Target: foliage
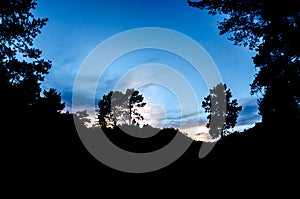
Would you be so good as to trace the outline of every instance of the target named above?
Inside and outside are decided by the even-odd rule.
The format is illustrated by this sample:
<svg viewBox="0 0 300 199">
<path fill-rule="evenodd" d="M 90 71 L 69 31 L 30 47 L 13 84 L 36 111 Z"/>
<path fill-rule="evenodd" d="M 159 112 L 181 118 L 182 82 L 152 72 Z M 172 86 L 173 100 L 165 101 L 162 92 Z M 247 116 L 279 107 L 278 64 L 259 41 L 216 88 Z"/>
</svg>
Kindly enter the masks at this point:
<svg viewBox="0 0 300 199">
<path fill-rule="evenodd" d="M 258 53 L 252 58 L 257 69 L 257 73 L 251 87 L 251 95 L 260 92 L 265 96 L 259 100 L 259 110 L 264 122 L 286 119 L 287 120 L 296 118 L 300 119 L 300 52 L 299 48 L 300 42 L 299 38 L 300 32 L 300 5 L 297 1 L 291 0 L 282 1 L 264 0 L 222 0 L 218 1 L 210 0 L 204 0 L 196 2 L 188 1 L 189 5 L 196 8 L 208 10 L 211 15 L 220 14 L 225 17 L 223 21 L 219 23 L 220 34 L 227 34 L 229 39 L 236 45 L 243 46 L 248 46 L 252 51 L 253 49 Z"/>
<path fill-rule="evenodd" d="M 44 97 L 39 98 L 35 104 L 34 103 L 33 107 L 36 111 L 35 114 L 37 114 L 39 112 L 45 114 L 54 115 L 60 113 L 60 111 L 64 109 L 65 107 L 65 103 L 62 103 L 61 100 L 61 94 L 59 93 L 57 93 L 56 89 L 51 88 L 49 91 L 44 90 L 43 95 L 44 93 Z"/>
<path fill-rule="evenodd" d="M 11 0 L 9 1 L 1 1 L 0 5 L 0 90 L 3 102 L 7 108 L 9 108 L 8 112 L 12 112 L 12 109 L 20 111 L 30 108 L 33 103 L 40 97 L 40 81 L 44 81 L 44 75 L 47 74 L 51 66 L 51 62 L 41 58 L 42 51 L 33 47 L 33 40 L 37 35 L 41 33 L 41 29 L 46 23 L 48 19 L 35 18 L 30 10 L 35 9 L 37 3 L 33 0 Z"/>
<path fill-rule="evenodd" d="M 136 124 L 140 120 L 144 119 L 142 115 L 138 112 L 139 108 L 143 107 L 147 104 L 143 100 L 143 96 L 137 91 L 133 89 L 127 89 L 125 93 L 118 91 L 111 91 L 100 100 L 98 104 L 98 111 L 97 109 L 98 114 L 99 124 L 102 126 L 106 126 L 111 125 L 115 126 L 119 123 L 124 124 Z"/>
<path fill-rule="evenodd" d="M 237 100 L 235 99 L 231 100 L 232 96 L 230 89 L 227 89 L 227 86 L 220 83 L 210 90 L 210 94 L 206 97 L 202 103 L 202 107 L 206 110 L 204 111 L 209 114 L 207 117 L 208 120 L 207 127 L 210 128 L 209 132 L 212 138 L 217 138 L 221 133 L 221 137 L 230 134 L 229 129 L 234 127 L 236 125 L 239 112 L 242 110 L 242 106 L 238 106 Z M 212 117 L 216 121 L 212 125 Z M 223 106 L 226 105 L 226 107 Z"/>
</svg>

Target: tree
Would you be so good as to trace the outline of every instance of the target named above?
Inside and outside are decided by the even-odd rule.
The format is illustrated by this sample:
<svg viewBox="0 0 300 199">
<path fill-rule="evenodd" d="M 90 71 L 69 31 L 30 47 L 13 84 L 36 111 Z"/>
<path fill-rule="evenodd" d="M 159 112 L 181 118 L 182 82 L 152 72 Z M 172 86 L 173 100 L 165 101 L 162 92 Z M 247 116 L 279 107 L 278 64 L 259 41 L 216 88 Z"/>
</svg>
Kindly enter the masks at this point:
<svg viewBox="0 0 300 199">
<path fill-rule="evenodd" d="M 35 110 L 35 114 L 40 113 L 46 114 L 49 116 L 53 116 L 59 113 L 65 108 L 65 103 L 63 102 L 62 104 L 61 99 L 61 93 L 59 93 L 55 90 L 57 89 L 50 88 L 49 91 L 44 90 L 43 95 L 44 93 L 44 97 L 40 97 L 33 106 L 34 110 Z"/>
<path fill-rule="evenodd" d="M 35 0 L 7 0 L 0 3 L 0 90 L 2 101 L 4 111 L 10 113 L 18 112 L 28 110 L 40 96 L 40 82 L 44 80 L 44 75 L 47 74 L 51 66 L 51 62 L 41 58 L 42 51 L 33 47 L 33 40 L 37 35 L 41 33 L 41 29 L 46 23 L 48 19 L 35 18 L 31 11 L 37 4 Z"/>
<path fill-rule="evenodd" d="M 127 89 L 125 95 L 126 103 L 125 108 L 126 106 L 127 110 L 128 115 L 127 116 L 129 125 L 134 124 L 136 124 L 138 120 L 142 120 L 144 119 L 142 115 L 139 112 L 138 114 L 138 109 L 145 106 L 146 104 L 147 103 L 143 102 L 144 97 L 140 94 L 138 93 L 140 92 L 133 89 Z"/>
<path fill-rule="evenodd" d="M 100 100 L 98 104 L 98 108 L 97 113 L 98 111 L 98 117 L 100 126 L 104 126 L 104 127 L 112 124 L 116 125 L 116 117 L 115 119 L 113 118 L 114 116 L 112 113 L 114 110 L 111 109 L 111 99 L 113 91 L 110 91 L 107 95 L 103 95 L 102 99 Z"/>
<path fill-rule="evenodd" d="M 227 86 L 220 83 L 210 90 L 210 94 L 206 97 L 202 103 L 202 107 L 206 110 L 204 111 L 209 114 L 206 118 L 209 120 L 206 126 L 209 128 L 209 132 L 212 138 L 216 138 L 220 136 L 222 137 L 230 134 L 229 129 L 234 128 L 237 122 L 238 114 L 242 110 L 242 106 L 238 106 L 237 100 L 235 99 L 231 100 L 232 96 L 230 89 L 227 89 Z M 213 116 L 216 121 L 224 121 L 224 123 L 217 122 L 211 125 L 211 120 Z M 226 105 L 226 107 L 222 106 Z"/>
<path fill-rule="evenodd" d="M 145 106 L 147 104 L 143 100 L 143 96 L 137 91 L 133 89 L 127 89 L 125 93 L 118 91 L 111 91 L 100 100 L 98 104 L 98 111 L 97 109 L 98 115 L 99 123 L 101 126 L 105 126 L 112 125 L 116 127 L 117 123 L 132 125 L 130 124 L 136 124 L 138 120 L 144 120 L 143 116 L 138 112 L 140 108 Z"/>
<path fill-rule="evenodd" d="M 259 99 L 259 112 L 262 116 L 263 122 L 269 125 L 272 123 L 282 121 L 277 124 L 288 124 L 283 121 L 300 121 L 300 52 L 299 48 L 300 42 L 299 38 L 300 32 L 300 5 L 297 1 L 291 0 L 282 1 L 264 0 L 222 0 L 218 1 L 210 0 L 205 0 L 194 2 L 188 0 L 189 5 L 196 8 L 208 10 L 208 13 L 213 15 L 218 14 L 225 16 L 224 20 L 219 23 L 220 35 L 228 34 L 229 40 L 233 41 L 235 45 L 246 46 L 258 53 L 252 58 L 257 69 L 257 73 L 251 87 L 251 94 L 262 93 L 263 98 Z"/>
</svg>

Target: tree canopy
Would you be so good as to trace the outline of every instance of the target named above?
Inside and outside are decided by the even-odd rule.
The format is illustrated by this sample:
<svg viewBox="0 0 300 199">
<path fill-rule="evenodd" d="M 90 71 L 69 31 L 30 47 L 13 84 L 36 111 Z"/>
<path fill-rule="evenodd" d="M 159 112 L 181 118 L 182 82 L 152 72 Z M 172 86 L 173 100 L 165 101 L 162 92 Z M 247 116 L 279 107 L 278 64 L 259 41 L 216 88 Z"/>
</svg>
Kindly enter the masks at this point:
<svg viewBox="0 0 300 199">
<path fill-rule="evenodd" d="M 44 80 L 44 75 L 47 74 L 51 66 L 51 62 L 41 58 L 42 51 L 33 47 L 33 41 L 36 36 L 41 33 L 41 29 L 46 23 L 48 19 L 35 18 L 31 11 L 35 8 L 37 4 L 35 0 L 12 0 L 8 1 L 1 1 L 0 6 L 0 86 L 1 100 L 4 105 L 4 108 L 8 108 L 7 112 L 12 112 L 12 110 L 26 110 L 31 107 L 40 96 L 41 89 L 40 86 L 40 82 Z"/>
<path fill-rule="evenodd" d="M 233 41 L 235 45 L 244 46 L 256 51 L 257 53 L 253 58 L 257 73 L 251 87 L 251 94 L 259 93 L 263 93 L 263 98 L 259 100 L 259 111 L 263 118 L 263 122 L 267 123 L 271 121 L 284 119 L 289 120 L 300 119 L 300 52 L 299 48 L 300 42 L 299 38 L 300 32 L 300 5 L 297 1 L 291 0 L 282 1 L 264 0 L 221 0 L 217 1 L 213 0 L 192 1 L 188 0 L 189 5 L 204 10 L 208 10 L 208 13 L 213 15 L 219 14 L 224 16 L 224 20 L 219 23 L 220 35 L 227 34 L 230 41 Z"/>
<path fill-rule="evenodd" d="M 61 99 L 61 93 L 59 93 L 55 90 L 57 89 L 50 88 L 49 91 L 43 90 L 44 97 L 40 97 L 33 106 L 33 107 L 35 111 L 34 113 L 36 114 L 40 113 L 45 115 L 46 113 L 49 117 L 49 115 L 54 116 L 59 113 L 65 108 L 65 103 L 63 102 L 62 104 Z"/>
<path fill-rule="evenodd" d="M 139 112 L 139 108 L 144 107 L 147 103 L 143 102 L 144 98 L 137 90 L 131 89 L 127 89 L 125 93 L 118 91 L 111 91 L 106 95 L 104 95 L 98 104 L 98 111 L 97 109 L 98 114 L 99 124 L 102 126 L 114 125 L 115 127 L 118 123 L 121 124 L 136 124 L 140 120 L 144 120 L 143 116 Z"/>
<path fill-rule="evenodd" d="M 220 83 L 210 90 L 210 94 L 206 97 L 204 99 L 202 103 L 202 107 L 206 110 L 204 111 L 209 114 L 207 117 L 208 121 L 207 126 L 209 129 L 209 133 L 212 138 L 217 138 L 220 136 L 222 137 L 230 134 L 229 129 L 234 128 L 237 122 L 238 114 L 242 110 L 242 106 L 238 106 L 237 99 L 231 99 L 232 95 L 231 91 L 227 88 L 226 84 L 222 84 Z M 211 120 L 213 116 L 216 120 L 223 121 L 222 117 L 225 118 L 224 123 L 217 122 L 211 125 Z M 226 108 L 221 106 L 226 105 Z"/>
</svg>

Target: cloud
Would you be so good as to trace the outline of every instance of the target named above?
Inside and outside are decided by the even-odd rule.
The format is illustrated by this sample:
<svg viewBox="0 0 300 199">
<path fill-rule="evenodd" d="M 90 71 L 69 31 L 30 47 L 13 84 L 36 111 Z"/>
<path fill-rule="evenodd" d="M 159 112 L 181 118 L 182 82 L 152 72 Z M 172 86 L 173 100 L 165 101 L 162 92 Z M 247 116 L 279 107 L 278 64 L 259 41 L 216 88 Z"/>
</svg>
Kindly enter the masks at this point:
<svg viewBox="0 0 300 199">
<path fill-rule="evenodd" d="M 100 79 L 99 84 L 97 88 L 96 98 L 97 97 L 102 98 L 103 95 L 108 93 L 110 91 L 114 90 L 114 86 L 120 77 L 120 75 L 114 74 L 110 74 Z"/>
<path fill-rule="evenodd" d="M 157 85 L 153 83 L 142 86 L 139 90 L 140 90 L 142 94 L 144 90 L 147 97 L 147 92 L 150 92 L 153 96 L 148 99 L 144 99 L 147 105 L 142 112 L 142 114 L 146 119 L 141 123 L 153 125 L 153 126 L 161 128 L 166 127 L 182 128 L 186 128 L 204 125 L 207 123 L 206 115 L 202 109 L 195 111 L 190 111 L 182 115 L 179 107 L 175 107 L 171 104 L 169 100 L 160 95 L 159 96 L 164 98 L 158 99 L 164 101 L 160 105 L 163 109 L 150 109 L 154 107 L 152 105 L 157 106 L 157 104 L 151 104 L 152 98 L 158 98 L 157 95 L 158 90 L 156 89 Z M 249 97 L 240 100 L 240 103 L 243 107 L 242 111 L 240 112 L 235 130 L 237 129 L 239 130 L 251 127 L 257 122 L 258 122 L 262 119 L 258 114 L 258 107 L 256 99 L 253 97 Z M 88 110 L 88 113 L 95 114 L 95 107 L 84 102 L 93 100 L 96 104 L 101 99 L 103 94 L 105 94 L 109 92 L 111 86 L 117 81 L 118 77 L 117 75 L 111 75 L 103 80 L 97 91 L 96 98 L 98 99 L 89 99 L 86 94 L 87 90 L 79 95 L 80 100 L 82 103 L 80 107 L 76 107 L 76 110 L 72 110 L 75 112 L 78 110 Z M 64 102 L 66 102 L 66 110 L 71 110 L 72 102 L 72 89 L 69 87 L 62 91 L 62 97 Z"/>
<path fill-rule="evenodd" d="M 200 111 L 200 112 L 198 111 L 196 112 L 195 112 L 184 115 L 180 116 L 182 115 L 172 116 L 174 117 L 161 118 L 164 119 L 171 120 L 175 120 L 186 119 L 187 118 L 199 116 L 199 115 L 204 112 Z"/>
<path fill-rule="evenodd" d="M 237 123 L 237 126 L 243 126 L 252 125 L 261 120 L 261 116 L 259 115 L 258 114 L 258 110 L 257 99 L 252 97 L 248 97 L 241 100 L 240 99 L 242 107 L 243 106 L 242 110 L 239 115 Z"/>
<path fill-rule="evenodd" d="M 160 62 L 160 57 L 151 57 L 153 58 L 146 59 L 145 62 L 146 63 L 156 63 Z"/>
<path fill-rule="evenodd" d="M 61 62 L 62 66 L 63 65 L 73 64 L 77 61 L 75 57 L 69 57 L 71 56 L 64 58 L 63 59 Z"/>
<path fill-rule="evenodd" d="M 182 115 L 177 114 L 173 116 L 168 116 L 164 118 L 161 118 L 161 120 L 163 120 L 165 124 L 165 126 L 169 127 L 180 128 L 187 128 L 201 125 L 205 125 L 207 121 L 206 120 L 206 116 L 200 113 L 203 113 L 201 112 L 194 112 L 184 115 L 180 116 Z"/>
<path fill-rule="evenodd" d="M 70 111 L 72 106 L 72 90 L 64 90 L 66 91 L 62 92 L 62 102 L 63 100 L 66 104 L 65 105 L 67 110 Z"/>
<path fill-rule="evenodd" d="M 95 92 L 94 88 L 95 82 L 97 83 L 99 78 L 97 75 L 92 72 L 88 72 L 90 73 L 82 74 L 81 77 L 81 90 L 77 90 L 78 95 L 77 96 L 80 105 L 74 108 L 77 110 L 73 110 L 71 111 L 75 112 L 79 110 L 86 110 L 90 113 L 94 114 L 95 110 L 95 106 L 98 102 L 103 96 L 104 95 L 113 90 L 114 85 L 117 81 L 119 77 L 119 75 L 115 74 L 107 74 L 101 78 Z M 62 98 L 66 103 L 68 111 L 69 110 L 71 110 L 72 105 L 73 89 L 73 85 L 64 88 Z"/>
<path fill-rule="evenodd" d="M 198 141 L 210 141 L 212 139 L 209 133 L 200 133 L 198 134 L 197 134 L 191 137 L 195 140 Z"/>
<path fill-rule="evenodd" d="M 211 138 L 208 132 L 210 130 L 204 125 L 197 125 L 199 126 L 195 126 L 186 128 L 180 128 L 180 131 L 187 134 L 188 136 L 197 141 L 207 141 L 211 140 Z"/>
</svg>

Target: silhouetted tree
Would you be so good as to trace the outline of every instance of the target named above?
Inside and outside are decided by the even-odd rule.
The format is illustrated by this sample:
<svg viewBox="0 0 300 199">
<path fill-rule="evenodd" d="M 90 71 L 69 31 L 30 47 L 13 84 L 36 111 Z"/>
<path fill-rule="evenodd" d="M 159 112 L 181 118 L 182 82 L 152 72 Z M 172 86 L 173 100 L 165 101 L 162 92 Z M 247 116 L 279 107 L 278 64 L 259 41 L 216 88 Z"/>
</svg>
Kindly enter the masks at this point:
<svg viewBox="0 0 300 199">
<path fill-rule="evenodd" d="M 212 138 L 216 138 L 220 136 L 222 137 L 231 133 L 228 130 L 236 125 L 239 112 L 242 110 L 242 106 L 238 106 L 237 100 L 235 99 L 231 100 L 232 96 L 230 89 L 227 89 L 227 86 L 220 83 L 210 90 L 210 94 L 206 97 L 202 103 L 202 107 L 206 110 L 204 111 L 209 114 L 207 117 L 208 121 L 207 126 L 209 128 L 209 132 Z M 211 118 L 214 117 L 217 122 L 211 125 Z M 224 121 L 224 123 L 220 122 L 217 121 Z M 226 107 L 223 106 L 226 105 Z M 225 118 L 225 122 L 224 119 L 222 119 Z"/>
<path fill-rule="evenodd" d="M 212 0 L 204 0 L 197 2 L 188 1 L 189 5 L 195 7 L 208 10 L 209 14 L 222 14 L 226 18 L 219 24 L 220 34 L 228 34 L 230 40 L 234 41 L 234 45 L 247 46 L 251 49 L 254 49 L 257 53 L 253 58 L 255 66 L 259 69 L 251 86 L 251 94 L 261 92 L 264 97 L 259 100 L 259 110 L 264 122 L 268 124 L 281 121 L 282 124 L 287 125 L 283 120 L 300 121 L 300 48 L 300 42 L 299 38 L 300 32 L 300 5 L 298 1 L 290 0 L 283 1 L 263 0 L 222 0 L 218 1 Z"/>
<path fill-rule="evenodd" d="M 3 105 L 3 109 L 10 113 L 18 112 L 26 110 L 40 97 L 40 81 L 44 81 L 44 75 L 47 74 L 51 66 L 51 62 L 41 58 L 42 51 L 33 47 L 33 40 L 37 35 L 41 33 L 41 29 L 46 23 L 48 19 L 35 18 L 31 11 L 37 4 L 35 0 L 6 0 L 0 2 L 0 86 L 1 100 Z"/>
<path fill-rule="evenodd" d="M 130 124 L 128 125 L 135 124 L 139 120 L 144 120 L 143 116 L 138 112 L 139 108 L 143 107 L 147 104 L 143 100 L 143 96 L 137 91 L 133 89 L 127 89 L 125 93 L 118 91 L 111 91 L 100 100 L 98 104 L 98 111 L 97 109 L 98 114 L 99 124 L 102 126 L 112 125 L 116 126 L 117 123 Z"/>
<path fill-rule="evenodd" d="M 144 97 L 140 94 L 138 93 L 140 92 L 133 89 L 127 89 L 125 95 L 125 100 L 126 98 L 125 104 L 126 102 L 125 108 L 127 108 L 127 110 L 125 113 L 127 112 L 128 123 L 129 125 L 138 123 L 136 122 L 144 119 L 142 115 L 139 112 L 138 114 L 138 109 L 145 106 L 146 104 L 147 103 L 143 102 Z"/>
<path fill-rule="evenodd" d="M 113 91 L 110 91 L 107 95 L 103 95 L 102 99 L 100 100 L 98 104 L 98 108 L 97 113 L 98 111 L 98 117 L 100 126 L 104 126 L 104 127 L 110 124 L 111 126 L 112 124 L 116 125 L 116 119 L 113 118 L 114 116 L 112 112 L 115 111 L 111 109 L 111 99 Z"/>
<path fill-rule="evenodd" d="M 37 111 L 34 113 L 38 113 L 37 112 L 53 116 L 59 113 L 65 108 L 65 103 L 63 102 L 62 104 L 61 99 L 61 93 L 59 93 L 55 90 L 57 89 L 50 88 L 49 91 L 44 90 L 43 95 L 44 93 L 44 97 L 39 98 L 35 104 L 34 103 L 33 108 Z"/>
</svg>

